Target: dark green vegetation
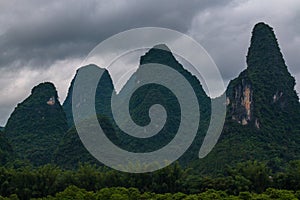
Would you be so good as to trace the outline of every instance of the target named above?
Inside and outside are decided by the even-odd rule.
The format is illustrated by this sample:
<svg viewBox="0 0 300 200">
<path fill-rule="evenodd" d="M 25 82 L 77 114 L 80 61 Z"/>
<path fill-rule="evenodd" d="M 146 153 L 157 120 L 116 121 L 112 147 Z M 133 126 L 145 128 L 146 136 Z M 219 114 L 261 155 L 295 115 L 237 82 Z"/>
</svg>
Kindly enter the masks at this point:
<svg viewBox="0 0 300 200">
<path fill-rule="evenodd" d="M 35 165 L 40 165 L 50 163 L 54 151 L 61 140 L 67 129 L 67 126 L 65 114 L 58 100 L 57 91 L 52 83 L 42 83 L 32 89 L 31 95 L 16 107 L 9 119 L 5 128 L 5 136 L 12 146 L 16 154 L 23 159 L 27 159 Z"/>
<path fill-rule="evenodd" d="M 296 161 L 290 162 L 285 170 L 279 173 L 272 173 L 270 169 L 264 163 L 247 161 L 249 162 L 240 163 L 233 168 L 229 167 L 225 168 L 224 175 L 215 177 L 191 174 L 190 169 L 184 169 L 177 163 L 156 172 L 143 174 L 133 174 L 123 173 L 88 164 L 80 165 L 78 169 L 74 170 L 64 170 L 56 166 L 50 164 L 36 168 L 26 165 L 16 168 L 12 166 L 0 167 L 0 190 L 2 196 L 11 197 L 7 199 L 19 199 L 23 200 L 36 198 L 51 199 L 76 199 L 81 200 L 92 199 L 114 199 L 118 200 L 125 199 L 131 200 L 148 199 L 180 199 L 184 200 L 193 199 L 281 199 L 285 200 L 292 199 L 296 199 L 300 197 L 300 161 Z"/>
<path fill-rule="evenodd" d="M 54 153 L 53 159 L 54 163 L 55 163 L 60 166 L 69 169 L 73 169 L 77 167 L 80 161 L 82 163 L 87 163 L 101 165 L 101 163 L 92 156 L 86 149 L 83 145 L 79 137 L 75 128 L 76 127 L 71 127 L 64 136 L 61 142 L 58 146 Z M 112 126 L 108 118 L 99 116 L 99 120 L 101 123 L 102 128 L 106 131 L 114 134 L 114 130 L 111 130 Z M 116 141 L 118 139 L 110 137 L 110 139 L 112 139 Z"/>
<path fill-rule="evenodd" d="M 295 80 L 288 71 L 272 28 L 263 23 L 259 23 L 254 28 L 247 57 L 247 68 L 235 79 L 230 82 L 226 91 L 227 117 L 221 137 L 214 149 L 203 160 L 197 157 L 210 120 L 210 106 L 211 100 L 205 93 L 197 78 L 183 68 L 165 45 L 158 45 L 148 51 L 140 60 L 140 67 L 129 80 L 117 96 L 129 92 L 137 84 L 140 78 L 140 71 L 147 63 L 156 63 L 169 66 L 183 75 L 196 93 L 200 106 L 201 120 L 195 141 L 177 163 L 156 172 L 141 174 L 127 174 L 108 169 L 92 157 L 84 147 L 73 124 L 72 109 L 72 92 L 75 78 L 71 83 L 67 98 L 61 107 L 54 85 L 50 83 L 43 83 L 33 88 L 31 95 L 15 108 L 4 130 L 0 129 L 0 162 L 4 167 L 0 167 L 0 194 L 11 199 L 28 199 L 32 198 L 57 199 L 295 199 L 300 198 L 300 106 L 295 89 Z M 176 134 L 180 121 L 180 107 L 177 99 L 168 88 L 155 84 L 149 84 L 139 88 L 131 97 L 129 106 L 132 119 L 139 125 L 147 125 L 150 121 L 148 114 L 149 108 L 155 104 L 161 104 L 166 110 L 168 116 L 165 126 L 157 135 L 146 139 L 137 139 L 121 131 L 112 117 L 111 104 L 111 95 L 115 93 L 110 75 L 107 71 L 94 65 L 88 65 L 94 70 L 103 70 L 104 74 L 99 82 L 95 97 L 98 120 L 110 141 L 125 149 L 136 152 L 144 152 L 156 150 L 167 144 Z M 84 85 L 87 91 L 89 86 Z"/>
<path fill-rule="evenodd" d="M 198 153 L 203 139 L 207 130 L 209 121 L 210 113 L 210 98 L 207 96 L 200 83 L 199 80 L 188 71 L 184 69 L 182 65 L 178 62 L 169 49 L 166 45 L 158 45 L 150 49 L 145 55 L 141 57 L 140 63 L 140 67 L 150 67 L 145 64 L 156 63 L 167 66 L 171 67 L 185 77 L 195 92 L 199 105 L 199 111 L 201 118 L 199 125 L 199 129 L 195 138 L 194 142 L 185 154 L 181 157 L 179 161 L 182 165 L 186 165 L 192 160 L 197 159 Z M 167 111 L 168 117 L 167 121 L 170 117 L 170 124 L 166 123 L 163 130 L 158 134 L 165 135 L 170 135 L 170 139 L 175 135 L 179 126 L 181 113 L 180 112 L 180 106 L 178 101 L 175 96 L 173 97 L 166 91 L 161 88 L 155 87 L 150 88 L 145 86 L 143 91 L 140 92 L 139 98 L 132 98 L 132 105 L 136 105 L 133 111 L 133 116 L 147 116 L 145 108 L 148 108 L 155 103 L 163 105 Z M 168 141 L 165 137 L 155 139 L 154 143 L 157 143 L 158 140 L 167 145 Z M 139 80 L 139 69 L 136 73 L 137 75 L 136 79 Z M 136 120 L 142 124 L 143 119 L 138 119 Z M 149 122 L 149 118 L 143 121 Z M 152 145 L 157 147 L 159 145 Z"/>
<path fill-rule="evenodd" d="M 227 94 L 227 117 L 221 138 L 213 150 L 206 158 L 196 161 L 193 166 L 201 172 L 205 173 L 222 171 L 225 165 L 232 165 L 249 160 L 253 160 L 266 161 L 268 166 L 273 170 L 277 171 L 284 167 L 288 161 L 300 158 L 300 106 L 298 97 L 294 89 L 295 85 L 295 80 L 288 71 L 279 48 L 277 41 L 272 28 L 263 23 L 259 23 L 254 28 L 250 46 L 247 57 L 247 68 L 235 79 L 230 82 L 226 92 Z"/>
<path fill-rule="evenodd" d="M 111 96 L 113 92 L 114 94 L 114 89 L 112 81 L 110 76 L 107 70 L 103 69 L 100 68 L 95 65 L 87 65 L 89 66 L 82 67 L 78 69 L 75 76 L 71 82 L 67 97 L 63 104 L 63 109 L 65 112 L 69 128 L 71 128 L 74 124 L 72 112 L 72 98 L 73 92 L 74 82 L 78 73 L 86 68 L 92 68 L 92 69 L 97 71 L 98 70 L 103 71 L 103 75 L 99 81 L 95 98 L 96 106 L 97 113 L 111 117 L 110 104 Z M 82 87 L 86 89 L 84 90 L 89 90 L 88 85 L 84 85 Z"/>
<path fill-rule="evenodd" d="M 96 95 L 96 110 L 98 115 L 98 119 L 102 127 L 108 127 L 107 135 L 115 144 L 124 149 L 135 152 L 148 152 L 156 150 L 164 146 L 170 142 L 177 132 L 180 122 L 180 107 L 177 99 L 170 90 L 163 86 L 155 84 L 149 84 L 141 87 L 133 93 L 130 102 L 130 113 L 133 120 L 138 124 L 144 126 L 150 123 L 150 119 L 148 115 L 149 109 L 153 104 L 160 104 L 166 109 L 168 117 L 163 129 L 159 133 L 152 137 L 145 139 L 138 139 L 127 134 L 122 131 L 116 126 L 110 110 L 111 104 L 111 96 L 114 91 L 111 78 L 106 69 L 98 84 Z M 151 49 L 145 55 L 141 57 L 140 64 L 140 68 L 150 66 L 142 66 L 149 63 L 156 63 L 172 67 L 180 73 L 189 81 L 195 92 L 199 101 L 201 120 L 199 126 L 200 128 L 194 143 L 186 153 L 180 160 L 180 164 L 187 165 L 193 159 L 197 159 L 198 151 L 208 126 L 210 109 L 210 99 L 205 93 L 198 79 L 185 69 L 175 58 L 166 45 L 158 45 Z M 76 165 L 79 161 L 83 162 L 89 160 L 95 163 L 95 161 L 85 154 L 78 154 L 85 151 L 78 137 L 75 129 L 71 128 L 67 134 L 68 136 L 63 139 L 57 152 L 61 155 L 55 156 L 56 162 L 62 166 L 68 167 Z M 69 126 L 73 126 L 72 111 L 72 92 L 74 85 L 74 80 L 73 78 L 66 100 L 63 105 L 68 121 Z M 129 92 L 135 85 L 141 77 L 138 69 L 127 82 L 118 95 L 119 96 Z M 91 68 L 95 70 L 92 64 L 83 68 Z M 97 70 L 104 70 L 98 68 Z"/>
<path fill-rule="evenodd" d="M 8 142 L 6 138 L 3 136 L 3 132 L 1 130 L 0 132 L 0 163 L 1 165 L 6 163 L 13 159 L 13 151 L 11 146 Z"/>
</svg>

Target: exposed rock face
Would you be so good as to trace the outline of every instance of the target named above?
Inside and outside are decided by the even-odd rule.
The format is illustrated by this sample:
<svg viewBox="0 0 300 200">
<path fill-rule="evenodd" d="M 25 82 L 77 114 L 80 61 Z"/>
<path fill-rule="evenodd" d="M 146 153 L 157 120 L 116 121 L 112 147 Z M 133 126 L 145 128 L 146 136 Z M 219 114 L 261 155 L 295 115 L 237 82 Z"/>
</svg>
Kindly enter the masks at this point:
<svg viewBox="0 0 300 200">
<path fill-rule="evenodd" d="M 242 81 L 242 84 L 237 86 L 235 89 L 235 99 L 232 101 L 236 103 L 232 103 L 232 115 L 238 122 L 243 124 L 244 125 L 249 124 L 247 123 L 251 120 L 252 108 L 252 92 L 251 85 L 246 83 L 243 84 L 244 81 Z"/>
<path fill-rule="evenodd" d="M 243 125 L 246 125 L 252 120 L 253 116 L 253 110 L 254 106 L 253 97 L 253 92 L 252 85 L 247 79 L 243 78 L 241 78 L 241 80 L 232 87 L 230 93 L 227 97 L 227 100 L 226 105 L 228 106 L 229 114 L 233 120 L 234 120 Z"/>
<path fill-rule="evenodd" d="M 50 98 L 47 102 L 47 104 L 52 106 L 55 105 L 55 97 L 54 96 Z"/>
</svg>

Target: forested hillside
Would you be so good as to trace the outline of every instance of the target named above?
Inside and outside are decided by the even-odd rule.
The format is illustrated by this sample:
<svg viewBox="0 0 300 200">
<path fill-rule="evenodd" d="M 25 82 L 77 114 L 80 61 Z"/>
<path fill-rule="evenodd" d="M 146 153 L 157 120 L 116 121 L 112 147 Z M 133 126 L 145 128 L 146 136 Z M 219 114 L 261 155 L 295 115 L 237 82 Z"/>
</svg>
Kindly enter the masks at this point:
<svg viewBox="0 0 300 200">
<path fill-rule="evenodd" d="M 43 165 L 51 162 L 53 153 L 57 146 L 60 142 L 67 129 L 67 123 L 65 114 L 60 104 L 55 86 L 51 83 L 42 83 L 33 88 L 30 96 L 17 106 L 11 115 L 5 127 L 4 134 L 12 146 L 15 153 L 22 159 L 28 160 L 35 165 Z"/>
<path fill-rule="evenodd" d="M 196 161 L 192 166 L 200 172 L 207 173 L 216 173 L 223 170 L 226 165 L 233 165 L 239 162 L 244 162 L 248 160 L 257 160 L 265 162 L 274 171 L 280 171 L 291 160 L 300 159 L 300 106 L 298 97 L 295 90 L 295 79 L 291 75 L 288 70 L 279 47 L 278 43 L 272 28 L 266 24 L 262 23 L 258 23 L 253 29 L 251 41 L 247 56 L 247 68 L 235 79 L 230 82 L 226 91 L 227 97 L 227 116 L 221 138 L 213 150 L 206 158 Z"/>
</svg>

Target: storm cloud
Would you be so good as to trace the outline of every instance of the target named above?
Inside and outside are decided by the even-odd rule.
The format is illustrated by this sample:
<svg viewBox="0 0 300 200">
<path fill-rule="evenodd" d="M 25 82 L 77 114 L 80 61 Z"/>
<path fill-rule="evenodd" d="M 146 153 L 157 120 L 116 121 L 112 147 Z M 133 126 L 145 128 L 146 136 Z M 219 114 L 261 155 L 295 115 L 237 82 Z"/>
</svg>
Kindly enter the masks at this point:
<svg viewBox="0 0 300 200">
<path fill-rule="evenodd" d="M 1 52 L 0 67 L 14 66 L 15 67 L 48 67 L 57 60 L 61 60 L 72 57 L 84 56 L 95 46 L 104 39 L 112 35 L 125 30 L 138 27 L 149 26 L 156 26 L 174 29 L 182 32 L 186 32 L 190 28 L 192 20 L 199 11 L 215 5 L 217 1 L 182 1 L 178 0 L 172 1 L 163 1 L 159 0 L 149 1 L 140 1 L 136 0 L 122 1 L 112 0 L 114 1 L 75 1 L 71 0 L 63 1 L 49 1 L 43 2 L 34 0 L 32 1 L 26 1 L 26 5 L 22 5 L 17 1 L 2 2 L 0 13 L 1 19 L 8 19 L 8 21 L 3 20 L 1 26 L 7 29 L 2 31 L 0 42 Z"/>
</svg>

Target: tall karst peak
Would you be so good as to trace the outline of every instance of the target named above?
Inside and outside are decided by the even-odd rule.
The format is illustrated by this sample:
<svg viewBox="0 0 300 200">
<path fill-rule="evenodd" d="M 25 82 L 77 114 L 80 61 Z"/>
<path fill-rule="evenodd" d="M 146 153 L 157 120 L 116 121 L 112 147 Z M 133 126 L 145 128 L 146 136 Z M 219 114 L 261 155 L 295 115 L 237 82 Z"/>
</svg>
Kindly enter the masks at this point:
<svg viewBox="0 0 300 200">
<path fill-rule="evenodd" d="M 247 64 L 249 68 L 261 67 L 265 68 L 272 67 L 277 67 L 279 65 L 285 65 L 275 34 L 272 28 L 268 25 L 262 22 L 260 22 L 254 26 L 252 33 L 251 44 L 248 50 L 247 59 Z M 272 66 L 272 62 L 276 62 L 277 66 Z"/>
<path fill-rule="evenodd" d="M 154 46 L 150 49 L 152 50 L 159 49 L 164 51 L 171 52 L 171 51 L 167 45 L 165 44 L 158 44 Z"/>
<path fill-rule="evenodd" d="M 151 63 L 156 63 L 164 65 L 171 66 L 174 68 L 173 65 L 178 66 L 176 65 L 180 65 L 179 63 L 173 55 L 171 51 L 167 45 L 165 44 L 160 44 L 153 46 L 146 54 L 141 57 L 140 61 L 140 65 Z"/>
<path fill-rule="evenodd" d="M 239 77 L 231 81 L 227 90 L 227 101 L 230 118 L 244 125 L 251 123 L 259 129 L 261 124 L 270 125 L 274 123 L 276 119 L 280 121 L 282 115 L 287 112 L 298 112 L 298 98 L 294 89 L 295 85 L 295 80 L 289 72 L 282 55 L 276 37 L 272 28 L 263 22 L 256 24 L 252 32 L 251 44 L 248 50 L 247 59 L 247 69 L 242 72 Z M 284 122 L 276 122 L 278 125 Z"/>
<path fill-rule="evenodd" d="M 55 93 L 55 94 L 57 98 L 57 92 L 55 87 L 53 83 L 49 82 L 43 82 L 45 83 L 41 83 L 33 88 L 31 91 L 31 94 L 39 93 L 43 93 L 45 94 L 49 92 Z"/>
<path fill-rule="evenodd" d="M 21 103 L 19 103 L 11 115 L 5 128 L 5 135 L 8 139 L 17 155 L 23 159 L 27 159 L 36 165 L 40 165 L 48 163 L 51 161 L 51 155 L 56 148 L 67 129 L 67 121 L 63 110 L 60 104 L 55 86 L 52 83 L 46 82 L 38 85 L 33 88 L 30 96 Z"/>
<path fill-rule="evenodd" d="M 101 68 L 94 64 L 88 64 L 90 65 L 83 66 L 78 69 L 77 70 L 75 75 L 71 82 L 70 87 L 69 87 L 67 96 L 63 104 L 63 108 L 66 114 L 67 119 L 69 128 L 71 128 L 74 124 L 72 110 L 72 101 L 73 89 L 77 75 L 82 71 L 86 71 L 90 73 L 96 73 L 100 71 L 104 72 L 103 73 L 101 79 L 100 78 L 97 88 L 96 97 L 96 105 L 97 103 L 99 113 L 108 115 L 109 106 L 104 106 L 103 104 L 104 100 L 106 103 L 111 100 L 110 99 L 112 92 L 116 92 L 114 90 L 112 79 L 107 69 Z M 89 85 L 83 83 L 82 87 L 86 89 L 88 92 L 89 88 Z M 89 78 L 88 76 L 87 79 Z M 106 104 L 109 105 L 111 104 Z"/>
<path fill-rule="evenodd" d="M 266 162 L 274 171 L 279 170 L 289 161 L 295 159 L 299 159 L 300 152 L 299 148 L 300 140 L 300 106 L 297 95 L 294 89 L 295 83 L 294 79 L 288 71 L 288 67 L 286 66 L 273 30 L 270 26 L 264 23 L 259 23 L 254 27 L 247 59 L 247 68 L 239 74 L 237 78 L 231 80 L 226 91 L 227 101 L 227 114 L 222 134 L 220 139 L 217 144 L 207 157 L 195 162 L 194 168 L 198 167 L 200 172 L 221 171 L 227 165 L 235 165 L 239 162 L 243 162 L 247 160 L 257 160 Z"/>
</svg>

